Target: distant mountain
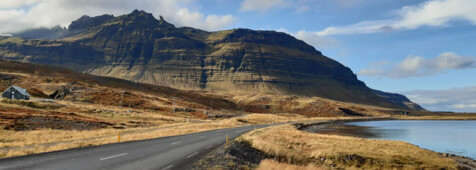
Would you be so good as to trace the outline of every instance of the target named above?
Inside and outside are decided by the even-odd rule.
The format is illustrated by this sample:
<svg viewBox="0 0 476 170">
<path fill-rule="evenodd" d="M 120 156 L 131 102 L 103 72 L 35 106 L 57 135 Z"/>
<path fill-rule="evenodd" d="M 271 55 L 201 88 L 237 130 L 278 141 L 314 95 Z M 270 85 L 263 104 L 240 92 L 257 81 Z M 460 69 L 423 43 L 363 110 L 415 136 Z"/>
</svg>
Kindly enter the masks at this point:
<svg viewBox="0 0 476 170">
<path fill-rule="evenodd" d="M 400 106 L 409 108 L 413 110 L 418 110 L 422 111 L 425 110 L 424 108 L 417 104 L 411 101 L 405 96 L 400 94 L 384 92 L 382 91 L 372 89 L 373 92 L 384 99 L 390 102 Z"/>
<path fill-rule="evenodd" d="M 28 39 L 56 39 L 65 37 L 70 36 L 70 31 L 69 31 L 65 28 L 63 28 L 59 26 L 56 26 L 52 28 L 40 28 L 27 30 L 19 33 L 15 33 L 11 35 L 15 36 Z"/>
<path fill-rule="evenodd" d="M 52 33 L 47 36 L 21 33 L 14 37 L 6 37 L 0 38 L 0 58 L 66 67 L 80 72 L 113 77 L 145 83 L 167 86 L 182 89 L 196 90 L 201 89 L 231 93 L 262 93 L 293 94 L 307 96 L 318 96 L 335 100 L 389 107 L 411 109 L 411 107 L 392 102 L 393 98 L 385 97 L 376 94 L 362 82 L 358 80 L 355 74 L 347 67 L 323 55 L 313 47 L 287 34 L 273 31 L 256 31 L 248 29 L 237 29 L 213 32 L 209 32 L 187 27 L 178 28 L 165 21 L 161 16 L 158 21 L 152 14 L 136 10 L 129 14 L 116 17 L 109 15 L 105 15 L 94 17 L 84 16 L 74 22 L 66 29 Z"/>
</svg>

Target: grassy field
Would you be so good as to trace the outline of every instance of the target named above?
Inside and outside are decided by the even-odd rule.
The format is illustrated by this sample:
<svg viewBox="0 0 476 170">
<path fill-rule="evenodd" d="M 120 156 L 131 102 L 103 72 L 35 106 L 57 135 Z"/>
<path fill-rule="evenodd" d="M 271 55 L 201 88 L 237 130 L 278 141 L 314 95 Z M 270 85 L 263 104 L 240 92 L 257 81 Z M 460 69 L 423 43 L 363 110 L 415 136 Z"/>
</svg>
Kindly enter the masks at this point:
<svg viewBox="0 0 476 170">
<path fill-rule="evenodd" d="M 200 132 L 210 130 L 235 127 L 256 124 L 281 123 L 291 121 L 323 120 L 320 118 L 311 119 L 298 115 L 286 115 L 254 114 L 250 114 L 244 116 L 228 119 L 212 121 L 192 121 L 188 123 L 183 118 L 171 117 L 167 117 L 178 119 L 176 123 L 170 123 L 149 127 L 128 128 L 122 129 L 107 128 L 88 130 L 70 130 L 46 129 L 19 131 L 5 130 L 0 130 L 0 158 L 25 155 L 60 150 L 81 147 L 105 144 L 118 142 L 118 135 L 121 134 L 121 142 L 154 138 L 179 135 Z"/>
<path fill-rule="evenodd" d="M 328 169 L 337 169 L 341 168 L 346 169 L 409 169 L 457 169 L 457 165 L 454 160 L 447 158 L 443 158 L 436 153 L 428 150 L 422 149 L 414 145 L 408 143 L 395 141 L 376 140 L 330 135 L 316 134 L 300 131 L 291 125 L 282 125 L 253 131 L 246 134 L 239 139 L 251 143 L 253 147 L 275 157 L 275 160 L 266 160 L 261 162 L 259 169 L 317 169 L 321 168 Z"/>
<path fill-rule="evenodd" d="M 139 128 L 124 130 L 112 129 L 108 129 L 85 131 L 73 131 L 51 130 L 41 130 L 21 132 L 4 131 L 0 131 L 1 136 L 0 139 L 1 143 L 0 150 L 0 158 L 25 155 L 74 148 L 112 143 L 118 142 L 118 136 L 120 133 L 120 142 L 171 136 L 179 135 L 217 129 L 233 127 L 237 125 L 214 123 L 196 123 L 194 124 L 171 124 L 163 127 L 149 128 Z"/>
<path fill-rule="evenodd" d="M 359 119 L 363 117 L 311 117 L 304 115 L 290 113 L 256 114 L 246 114 L 229 118 L 210 119 L 194 115 L 198 112 L 180 112 L 160 111 L 137 107 L 127 107 L 121 108 L 107 103 L 89 103 L 65 100 L 60 100 L 53 102 L 19 101 L 0 99 L 0 158 L 24 155 L 88 146 L 117 142 L 117 135 L 121 134 L 121 141 L 129 141 L 185 134 L 209 130 L 257 124 L 277 123 L 295 121 L 323 121 L 339 119 Z M 453 117 L 429 116 L 413 117 L 393 116 L 400 119 L 474 119 L 474 117 L 468 116 Z M 172 107 L 164 102 L 159 102 L 158 107 Z M 185 101 L 178 102 L 175 106 L 186 105 Z M 216 110 L 213 114 L 227 115 Z"/>
<path fill-rule="evenodd" d="M 396 110 L 380 107 L 334 101 L 322 98 L 287 95 L 259 94 L 249 94 L 243 95 L 220 93 L 205 91 L 187 91 L 174 89 L 166 87 L 137 83 L 114 78 L 88 75 L 61 68 L 0 60 L 0 92 L 13 85 L 26 88 L 34 100 L 29 101 L 0 99 L 0 158 L 88 146 L 117 142 L 117 135 L 121 134 L 121 141 L 130 141 L 198 132 L 215 129 L 257 124 L 263 124 L 296 121 L 322 121 L 327 120 L 378 117 L 405 119 L 469 119 L 476 120 L 476 115 L 444 113 L 438 114 L 429 112 L 415 113 L 411 116 L 404 116 L 398 115 Z M 48 102 L 34 101 L 39 98 L 56 99 Z"/>
<path fill-rule="evenodd" d="M 303 165 L 296 165 L 287 163 L 283 163 L 270 159 L 266 159 L 262 161 L 257 169 L 258 170 L 312 170 L 329 169 L 327 168 L 322 166 L 318 166 L 313 164 Z"/>
</svg>

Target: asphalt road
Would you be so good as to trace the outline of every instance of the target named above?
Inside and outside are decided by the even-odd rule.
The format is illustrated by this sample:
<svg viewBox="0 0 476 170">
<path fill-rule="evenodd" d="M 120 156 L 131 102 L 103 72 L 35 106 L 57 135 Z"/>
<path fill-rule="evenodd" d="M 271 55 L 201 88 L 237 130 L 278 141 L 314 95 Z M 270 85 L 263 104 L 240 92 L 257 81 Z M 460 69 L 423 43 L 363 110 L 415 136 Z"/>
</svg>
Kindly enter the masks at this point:
<svg viewBox="0 0 476 170">
<path fill-rule="evenodd" d="M 49 170 L 54 169 L 127 169 L 127 170 L 134 169 L 182 169 L 197 160 L 203 155 L 225 143 L 227 134 L 231 140 L 255 128 L 260 128 L 272 125 L 257 125 L 255 126 L 250 126 L 209 131 L 191 134 L 137 141 L 119 143 L 83 148 L 17 157 L 4 159 L 0 159 L 0 169 L 45 169 Z"/>
</svg>

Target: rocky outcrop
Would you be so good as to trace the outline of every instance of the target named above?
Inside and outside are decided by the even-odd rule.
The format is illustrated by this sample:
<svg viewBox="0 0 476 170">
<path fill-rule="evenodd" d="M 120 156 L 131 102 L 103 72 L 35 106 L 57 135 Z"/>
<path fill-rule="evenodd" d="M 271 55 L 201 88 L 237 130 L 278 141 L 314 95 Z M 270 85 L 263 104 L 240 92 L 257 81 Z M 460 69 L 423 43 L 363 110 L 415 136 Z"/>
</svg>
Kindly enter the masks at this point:
<svg viewBox="0 0 476 170">
<path fill-rule="evenodd" d="M 78 30 L 82 30 L 98 26 L 104 23 L 109 20 L 114 18 L 114 16 L 112 15 L 103 15 L 94 17 L 90 17 L 90 16 L 85 15 L 80 18 L 74 21 L 69 25 L 68 30 L 71 31 Z"/>
<path fill-rule="evenodd" d="M 202 89 L 232 93 L 274 93 L 293 94 L 309 96 L 318 96 L 342 101 L 375 105 L 389 107 L 405 107 L 385 100 L 372 92 L 363 82 L 359 81 L 354 73 L 350 69 L 331 59 L 304 42 L 284 33 L 272 31 L 257 31 L 246 29 L 237 29 L 214 32 L 209 32 L 188 27 L 178 28 L 162 19 L 157 20 L 152 14 L 136 10 L 130 14 L 116 17 L 106 15 L 95 17 L 83 16 L 69 26 L 68 31 L 82 30 L 81 32 L 68 37 L 52 40 L 36 39 L 26 40 L 15 37 L 0 38 L 0 57 L 15 60 L 66 67 L 80 72 L 98 75 L 115 77 L 140 82 L 167 86 L 182 89 L 189 89 L 193 90 Z"/>
</svg>

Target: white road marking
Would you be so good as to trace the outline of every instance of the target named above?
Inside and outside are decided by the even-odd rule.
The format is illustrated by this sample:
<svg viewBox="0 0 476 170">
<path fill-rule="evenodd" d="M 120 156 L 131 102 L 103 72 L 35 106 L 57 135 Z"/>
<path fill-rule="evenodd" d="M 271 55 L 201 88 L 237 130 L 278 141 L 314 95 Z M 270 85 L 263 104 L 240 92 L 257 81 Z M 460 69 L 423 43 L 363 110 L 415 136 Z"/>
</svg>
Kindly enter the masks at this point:
<svg viewBox="0 0 476 170">
<path fill-rule="evenodd" d="M 172 145 L 179 144 L 182 142 L 180 141 L 175 142 L 171 143 Z"/>
<path fill-rule="evenodd" d="M 102 160 L 100 161 L 109 159 L 122 156 L 127 155 L 127 153 L 123 153 L 123 154 L 116 155 L 103 158 L 99 159 Z"/>
<path fill-rule="evenodd" d="M 161 170 L 166 170 L 172 168 L 173 166 L 174 165 L 170 165 L 166 167 Z"/>
<path fill-rule="evenodd" d="M 205 136 L 200 136 L 202 137 L 198 137 L 201 138 L 205 138 Z"/>
<path fill-rule="evenodd" d="M 189 158 L 199 153 L 197 152 L 196 152 L 188 156 L 186 157 Z"/>
<path fill-rule="evenodd" d="M 214 146 L 215 145 L 211 145 L 207 147 L 205 148 L 208 149 Z"/>
</svg>

